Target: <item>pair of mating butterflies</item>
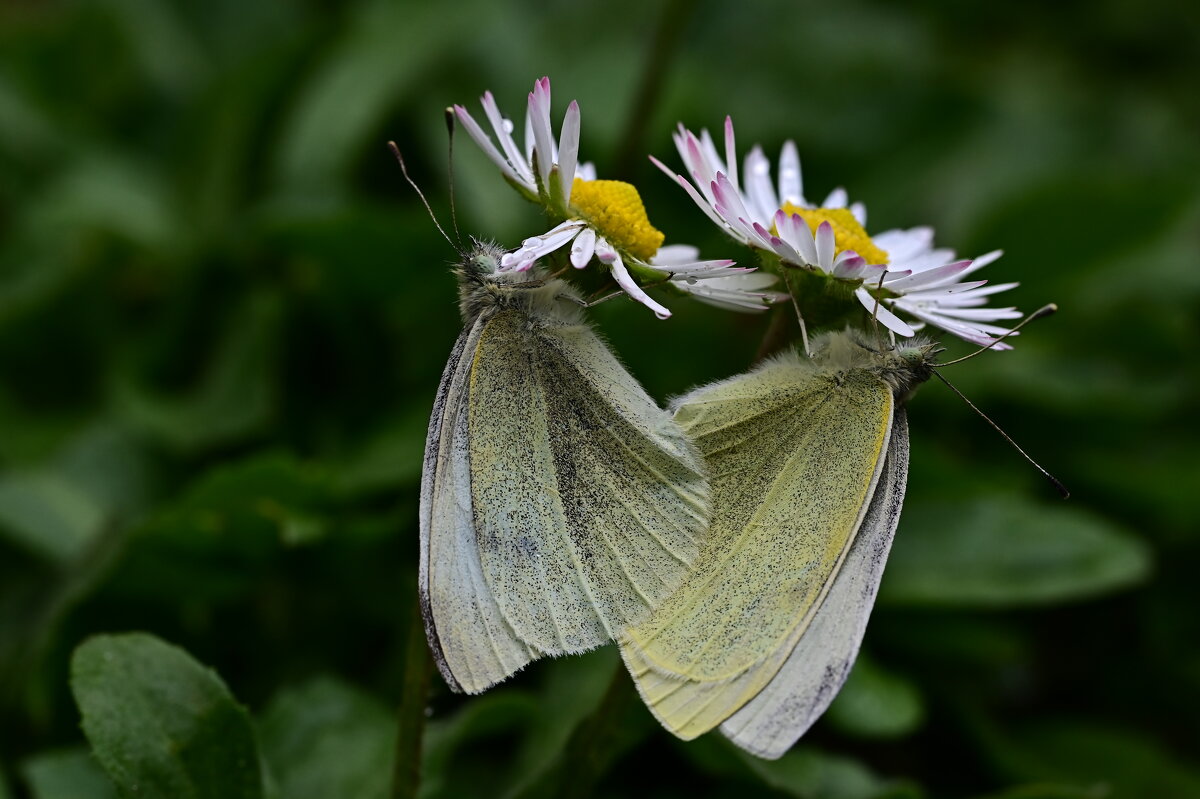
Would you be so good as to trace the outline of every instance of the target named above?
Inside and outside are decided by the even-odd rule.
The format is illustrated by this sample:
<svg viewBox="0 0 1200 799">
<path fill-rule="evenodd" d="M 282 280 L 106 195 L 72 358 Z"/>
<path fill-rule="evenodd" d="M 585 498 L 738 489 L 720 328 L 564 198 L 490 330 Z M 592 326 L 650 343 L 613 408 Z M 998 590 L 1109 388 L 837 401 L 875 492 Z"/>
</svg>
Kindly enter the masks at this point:
<svg viewBox="0 0 1200 799">
<path fill-rule="evenodd" d="M 457 691 L 480 693 L 540 656 L 580 653 L 615 639 L 646 704 L 668 730 L 688 740 L 718 726 L 738 746 L 769 759 L 785 752 L 826 709 L 848 675 L 860 644 L 900 513 L 908 467 L 908 430 L 902 402 L 931 372 L 932 344 L 879 353 L 849 333 L 828 335 L 810 359 L 789 353 L 740 376 L 695 390 L 663 412 L 582 319 L 582 301 L 567 284 L 538 272 L 498 271 L 500 251 L 480 244 L 457 268 L 464 327 L 444 371 L 429 426 L 421 489 L 420 599 L 430 647 L 444 680 Z"/>
</svg>

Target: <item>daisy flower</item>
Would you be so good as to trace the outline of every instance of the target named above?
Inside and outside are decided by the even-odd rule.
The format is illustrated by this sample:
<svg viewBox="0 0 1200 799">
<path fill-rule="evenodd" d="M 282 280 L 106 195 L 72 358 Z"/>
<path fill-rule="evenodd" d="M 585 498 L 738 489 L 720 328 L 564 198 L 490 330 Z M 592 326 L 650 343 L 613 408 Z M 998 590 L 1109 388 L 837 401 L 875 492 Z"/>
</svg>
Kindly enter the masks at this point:
<svg viewBox="0 0 1200 799">
<path fill-rule="evenodd" d="M 597 179 L 591 163 L 579 163 L 580 111 L 577 101 L 570 102 L 557 139 L 553 134 L 550 116 L 551 94 L 549 78 L 538 80 L 528 96 L 524 148 L 518 147 L 513 135 L 514 126 L 500 111 L 490 91 L 480 99 L 495 141 L 463 106 L 454 105 L 454 112 L 470 136 L 509 181 L 526 198 L 543 206 L 558 223 L 545 233 L 526 239 L 519 248 L 501 260 L 501 269 L 528 270 L 539 258 L 569 246 L 569 262 L 580 270 L 595 259 L 607 267 L 622 290 L 664 320 L 672 313 L 648 295 L 630 272 L 635 272 L 644 282 L 667 282 L 703 301 L 738 310 L 761 310 L 779 297 L 762 289 L 774 279 L 768 275 L 750 275 L 752 268 L 736 267 L 733 260 L 698 260 L 698 250 L 686 245 L 663 246 L 664 235 L 651 225 L 637 190 L 626 182 Z"/>
<path fill-rule="evenodd" d="M 777 183 L 772 181 L 770 162 L 757 144 L 747 153 L 739 179 L 733 123 L 726 117 L 723 156 L 705 129 L 698 136 L 680 125 L 673 137 L 691 181 L 651 157 L 652 162 L 680 185 L 712 221 L 741 243 L 776 257 L 783 265 L 858 283 L 854 293 L 866 309 L 895 334 L 911 336 L 927 322 L 971 342 L 987 346 L 1009 329 L 990 323 L 1022 316 L 1014 307 L 986 308 L 987 296 L 1016 287 L 1017 283 L 986 285 L 988 281 L 963 279 L 1000 257 L 1001 251 L 991 252 L 972 260 L 956 260 L 953 250 L 934 247 L 932 228 L 895 229 L 871 237 L 866 231 L 866 207 L 861 203 L 849 204 L 845 189 L 834 189 L 819 206 L 805 200 L 798 149 L 792 141 L 785 142 L 780 155 Z M 895 310 L 916 318 L 915 322 L 904 321 Z M 996 349 L 1009 349 L 1002 341 Z"/>
</svg>

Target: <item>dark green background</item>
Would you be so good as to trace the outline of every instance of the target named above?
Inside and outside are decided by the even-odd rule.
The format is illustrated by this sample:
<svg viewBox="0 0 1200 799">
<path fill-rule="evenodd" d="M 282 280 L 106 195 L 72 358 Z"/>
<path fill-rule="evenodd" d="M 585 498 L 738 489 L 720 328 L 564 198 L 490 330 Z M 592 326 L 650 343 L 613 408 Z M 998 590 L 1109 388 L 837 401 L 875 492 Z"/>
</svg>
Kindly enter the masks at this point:
<svg viewBox="0 0 1200 799">
<path fill-rule="evenodd" d="M 1200 27 L 1196 7 L 1170 0 L 1040 3 L 698 3 L 370 2 L 26 2 L 0 4 L 0 793 L 48 799 L 113 795 L 87 754 L 67 679 L 70 652 L 91 633 L 148 630 L 212 666 L 250 712 L 280 797 L 387 796 L 416 574 L 416 491 L 427 413 L 458 323 L 448 263 L 453 259 L 383 146 L 396 138 L 438 212 L 448 208 L 443 108 L 493 89 L 504 111 L 519 119 L 533 79 L 552 75 L 556 121 L 572 97 L 583 106 L 583 152 L 605 176 L 634 180 L 667 240 L 698 242 L 709 257 L 744 257 L 643 156 L 679 164 L 668 135 L 675 122 L 713 129 L 731 112 L 743 147 L 797 139 L 810 199 L 843 184 L 870 208 L 870 230 L 933 223 L 940 242 L 968 255 L 1005 248 L 985 277 L 1022 282 L 1009 296 L 1026 311 L 1056 300 L 1062 313 L 1029 328 L 1012 353 L 988 354 L 951 370 L 951 378 L 1075 492 L 1066 504 L 944 386 L 930 384 L 914 399 L 911 494 L 860 665 L 835 707 L 782 762 L 745 758 L 714 735 L 686 745 L 663 733 L 620 680 L 594 716 L 616 666 L 613 651 L 537 664 L 480 698 L 454 697 L 434 675 L 422 796 L 547 795 L 562 776 L 598 772 L 597 796 L 1200 797 L 1200 617 L 1196 613 L 1200 252 Z M 674 299 L 669 323 L 624 300 L 598 307 L 595 320 L 634 373 L 659 400 L 748 366 L 768 322 Z M 512 246 L 545 226 L 463 135 L 454 161 L 462 229 Z"/>
</svg>

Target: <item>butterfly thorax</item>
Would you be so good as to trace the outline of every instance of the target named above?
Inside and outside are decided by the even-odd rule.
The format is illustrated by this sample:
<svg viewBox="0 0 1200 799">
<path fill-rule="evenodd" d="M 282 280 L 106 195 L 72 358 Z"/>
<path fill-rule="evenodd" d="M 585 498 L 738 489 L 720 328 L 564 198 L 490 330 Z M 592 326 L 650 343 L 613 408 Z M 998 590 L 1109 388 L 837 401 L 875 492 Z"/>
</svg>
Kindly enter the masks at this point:
<svg viewBox="0 0 1200 799">
<path fill-rule="evenodd" d="M 818 338 L 814 344 L 813 360 L 819 365 L 835 371 L 862 369 L 875 374 L 891 388 L 898 401 L 905 402 L 919 386 L 932 376 L 935 354 L 938 349 L 936 342 L 922 338 L 913 339 L 901 345 L 889 347 L 886 343 L 882 351 L 874 340 L 859 331 L 848 329 L 843 332 L 828 333 Z"/>
<path fill-rule="evenodd" d="M 470 325 L 482 315 L 488 315 L 507 309 L 517 310 L 533 319 L 569 324 L 578 323 L 581 319 L 577 293 L 563 281 L 549 277 L 538 267 L 522 271 L 500 269 L 500 258 L 505 252 L 495 244 L 477 241 L 474 247 L 453 270 L 459 284 L 459 305 L 464 324 Z"/>
</svg>

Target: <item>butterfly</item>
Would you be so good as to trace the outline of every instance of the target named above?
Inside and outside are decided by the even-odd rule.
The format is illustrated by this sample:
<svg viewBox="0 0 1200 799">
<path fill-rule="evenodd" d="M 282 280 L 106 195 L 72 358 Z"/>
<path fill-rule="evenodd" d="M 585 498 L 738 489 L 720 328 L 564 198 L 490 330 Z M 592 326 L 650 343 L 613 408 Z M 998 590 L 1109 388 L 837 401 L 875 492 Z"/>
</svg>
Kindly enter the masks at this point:
<svg viewBox="0 0 1200 799">
<path fill-rule="evenodd" d="M 686 576 L 706 534 L 709 509 L 706 469 L 700 453 L 668 413 L 654 402 L 583 319 L 582 300 L 567 284 L 536 267 L 527 271 L 500 269 L 501 249 L 478 242 L 456 268 L 463 326 L 442 375 L 429 424 L 420 492 L 420 602 L 429 645 L 441 673 L 452 690 L 480 693 L 542 655 L 579 653 L 610 641 L 624 628 L 642 621 Z"/>
<path fill-rule="evenodd" d="M 847 677 L 861 642 L 899 517 L 907 479 L 909 440 L 904 401 L 932 374 L 936 345 L 921 340 L 900 349 L 882 350 L 851 330 L 819 337 L 811 359 L 789 351 L 766 362 L 750 372 L 694 391 L 674 403 L 675 419 L 696 442 L 708 463 L 714 501 L 709 534 L 692 574 L 646 621 L 627 630 L 622 639 L 622 657 L 648 707 L 674 734 L 688 740 L 718 726 L 736 744 L 757 755 L 774 759 L 788 749 L 826 709 Z"/>
</svg>

